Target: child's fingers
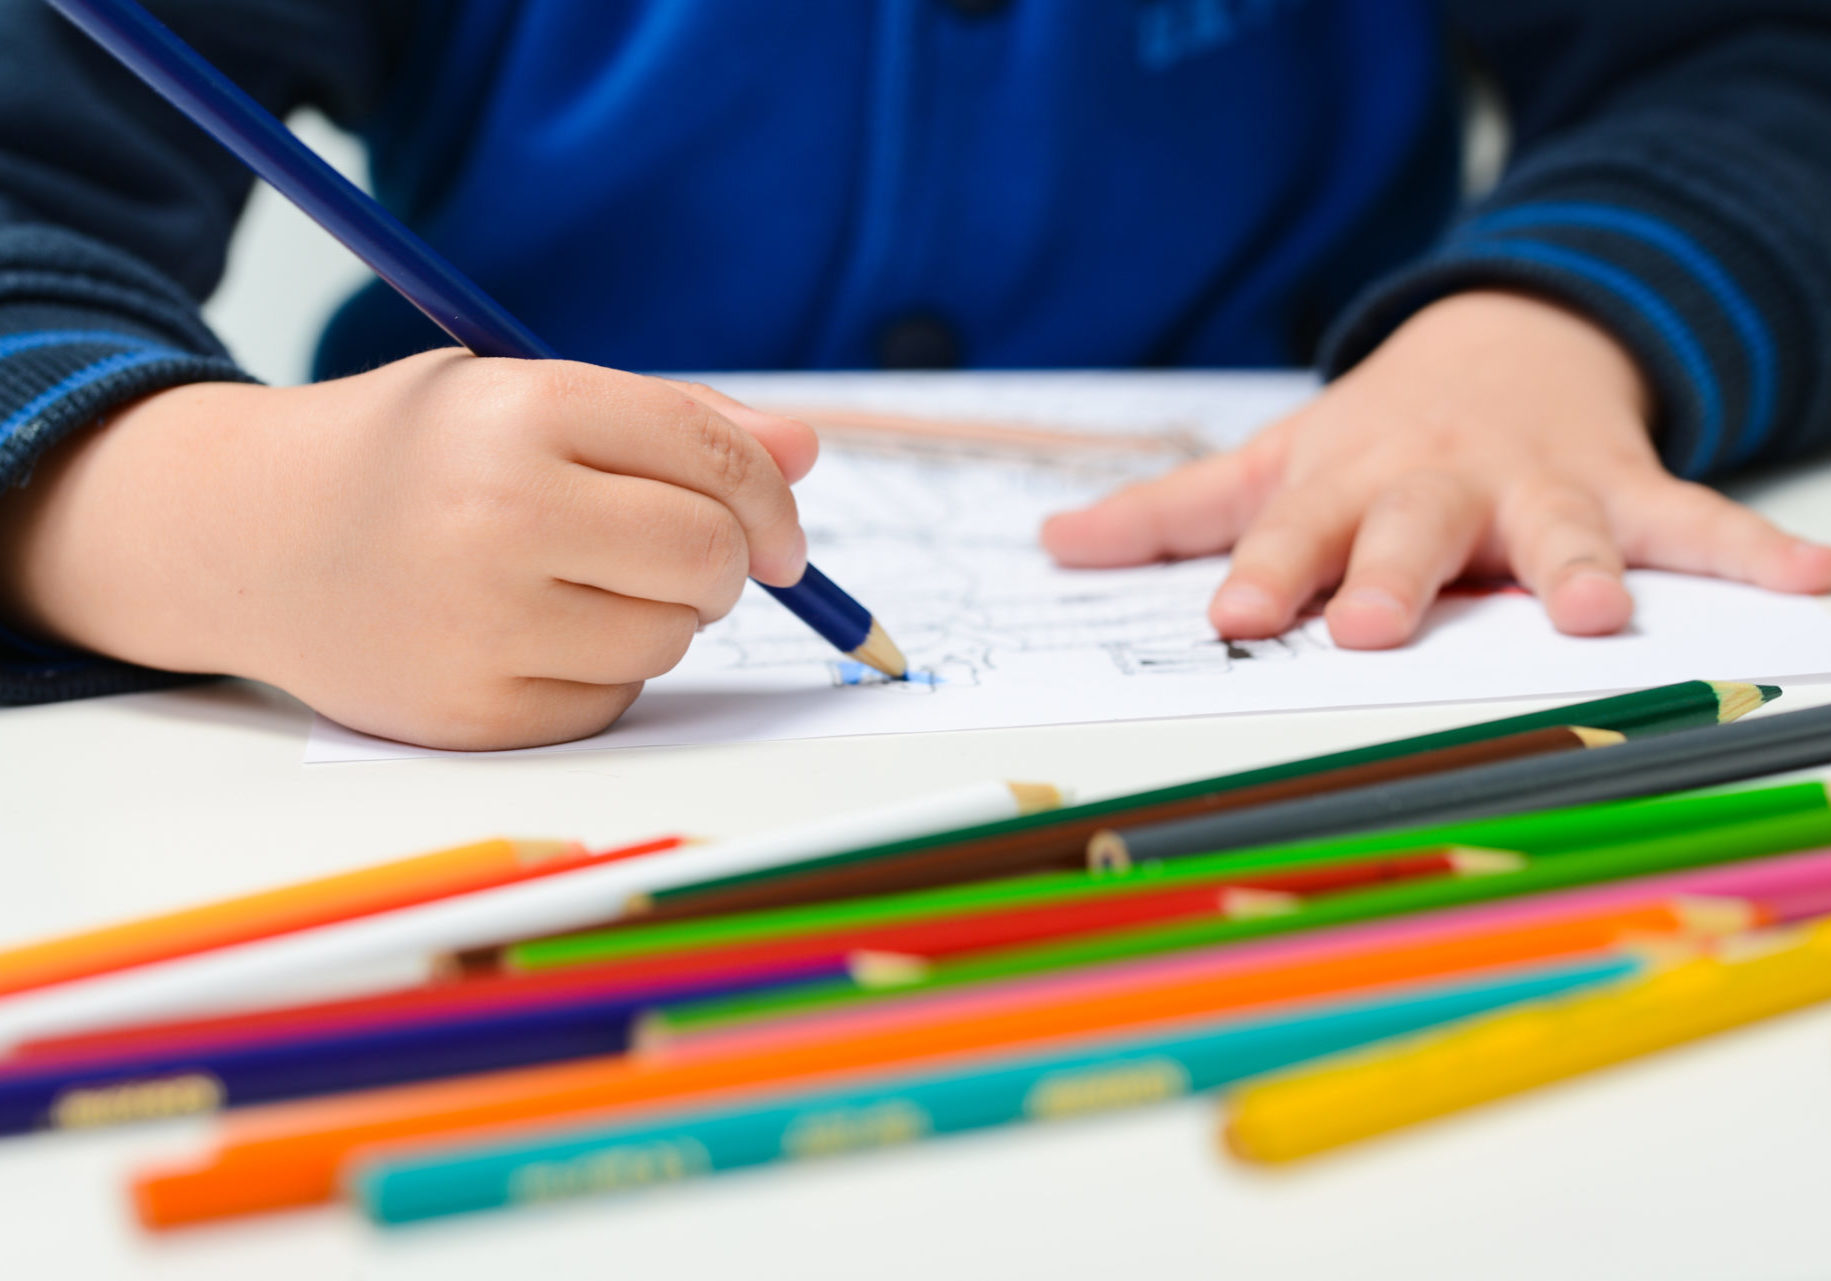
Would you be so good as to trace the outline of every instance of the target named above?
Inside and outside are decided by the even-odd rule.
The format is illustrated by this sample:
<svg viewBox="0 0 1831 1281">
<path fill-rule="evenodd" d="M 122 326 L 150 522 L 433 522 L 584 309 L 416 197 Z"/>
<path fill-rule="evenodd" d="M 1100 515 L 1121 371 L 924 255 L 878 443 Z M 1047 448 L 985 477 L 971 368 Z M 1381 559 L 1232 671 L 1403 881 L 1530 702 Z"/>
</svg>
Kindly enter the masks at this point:
<svg viewBox="0 0 1831 1281">
<path fill-rule="evenodd" d="M 613 475 L 582 467 L 569 467 L 546 513 L 540 569 L 553 578 L 624 596 L 690 606 L 705 623 L 729 613 L 743 589 L 751 560 L 745 533 L 732 510 L 703 494 L 639 477 Z"/>
<path fill-rule="evenodd" d="M 1233 545 L 1255 513 L 1261 500 L 1260 474 L 1266 469 L 1258 452 L 1248 449 L 1201 459 L 1160 478 L 1121 489 L 1088 508 L 1051 516 L 1041 531 L 1042 545 L 1059 564 L 1072 567 L 1103 568 L 1143 564 L 1167 558 L 1183 558 L 1223 552 Z"/>
<path fill-rule="evenodd" d="M 616 686 L 644 681 L 670 671 L 685 653 L 700 625 L 696 611 L 683 605 L 623 597 L 573 583 L 555 581 L 546 585 L 539 597 L 529 625 L 508 644 L 511 651 L 503 656 L 508 670 L 519 676 L 599 686 Z"/>
<path fill-rule="evenodd" d="M 1346 648 L 1373 649 L 1397 646 L 1409 639 L 1440 587 L 1463 570 L 1488 520 L 1487 504 L 1471 487 L 1445 474 L 1420 471 L 1391 486 L 1377 496 L 1360 522 L 1342 586 L 1327 607 L 1326 616 L 1334 640 Z"/>
<path fill-rule="evenodd" d="M 570 433 L 579 462 L 601 471 L 642 477 L 702 493 L 732 510 L 745 530 L 750 553 L 750 574 L 766 582 L 780 586 L 798 581 L 806 566 L 806 548 L 794 499 L 785 476 L 755 437 L 703 402 L 654 379 L 630 379 L 623 386 L 629 398 L 620 422 L 608 429 L 601 422 L 581 423 Z"/>
<path fill-rule="evenodd" d="M 499 750 L 546 745 L 580 739 L 602 732 L 617 720 L 643 689 L 640 683 L 610 686 L 537 678 L 520 682 L 513 702 L 514 714 L 481 718 L 474 721 L 418 731 L 408 736 L 413 742 L 459 750 Z"/>
<path fill-rule="evenodd" d="M 1632 616 L 1633 602 L 1622 580 L 1624 563 L 1616 538 L 1601 504 L 1590 492 L 1568 485 L 1551 484 L 1512 504 L 1503 534 L 1515 574 L 1541 601 L 1555 628 L 1571 635 L 1608 635 L 1623 629 Z"/>
<path fill-rule="evenodd" d="M 798 483 L 811 469 L 818 456 L 818 437 L 811 427 L 797 419 L 755 408 L 705 384 L 669 379 L 660 379 L 706 404 L 755 436 L 770 454 L 790 484 Z"/>
<path fill-rule="evenodd" d="M 1816 593 L 1831 591 L 1831 548 L 1792 536 L 1749 509 L 1704 486 L 1663 479 L 1616 501 L 1616 517 L 1628 555 L 1634 563 L 1651 567 L 1712 575 L 1747 582 L 1778 591 Z"/>
<path fill-rule="evenodd" d="M 1276 635 L 1289 628 L 1301 608 L 1322 589 L 1338 579 L 1363 507 L 1333 487 L 1311 484 L 1275 494 L 1236 545 L 1228 575 L 1210 605 L 1210 619 L 1223 637 L 1256 638 Z"/>
</svg>

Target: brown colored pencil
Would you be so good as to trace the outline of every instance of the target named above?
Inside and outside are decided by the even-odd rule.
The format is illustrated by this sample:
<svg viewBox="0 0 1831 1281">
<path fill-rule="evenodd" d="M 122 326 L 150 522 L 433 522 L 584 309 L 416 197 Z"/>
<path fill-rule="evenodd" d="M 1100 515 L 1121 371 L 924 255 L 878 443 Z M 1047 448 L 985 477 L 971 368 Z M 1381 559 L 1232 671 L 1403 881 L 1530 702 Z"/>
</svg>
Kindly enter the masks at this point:
<svg viewBox="0 0 1831 1281">
<path fill-rule="evenodd" d="M 1086 870 L 1087 843 L 1096 831 L 1118 825 L 1133 826 L 1293 800 L 1331 792 L 1620 742 L 1624 736 L 1614 731 L 1565 726 L 1546 728 L 1270 782 L 1252 787 L 1179 798 L 1116 812 L 1108 811 L 1084 820 L 969 840 L 955 845 L 829 866 L 804 873 L 675 892 L 630 918 L 632 923 L 667 921 L 925 889 L 939 886 L 1068 870 Z"/>
</svg>

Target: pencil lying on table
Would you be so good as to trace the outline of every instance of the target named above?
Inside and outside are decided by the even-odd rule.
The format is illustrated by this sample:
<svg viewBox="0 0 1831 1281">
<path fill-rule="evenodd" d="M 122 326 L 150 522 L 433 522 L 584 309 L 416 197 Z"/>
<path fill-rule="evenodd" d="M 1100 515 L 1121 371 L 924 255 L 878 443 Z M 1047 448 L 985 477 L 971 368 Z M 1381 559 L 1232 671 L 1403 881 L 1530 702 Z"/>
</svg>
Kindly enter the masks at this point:
<svg viewBox="0 0 1831 1281">
<path fill-rule="evenodd" d="M 1284 874 L 1358 869 L 1389 859 L 1409 860 L 1423 850 L 1437 855 L 1457 850 L 1457 874 L 1502 870 L 1491 861 L 1495 849 L 1536 856 L 1681 833 L 1695 834 L 1761 819 L 1826 812 L 1829 803 L 1823 783 L 1800 783 L 1702 795 L 1607 803 L 1462 824 L 1409 829 L 1153 865 L 1122 875 L 1095 879 L 1067 873 L 659 924 L 637 918 L 624 927 L 530 941 L 503 949 L 505 966 L 513 972 L 697 954 L 749 945 L 793 947 L 797 941 L 823 934 L 845 935 L 958 920 L 964 922 L 1003 912 L 1111 910 L 1116 922 L 1130 912 L 1127 899 L 1247 884 L 1272 888 Z M 1466 850 L 1472 848 L 1490 851 L 1471 865 Z"/>
<path fill-rule="evenodd" d="M 1294 1160 L 1810 1005 L 1831 1000 L 1831 924 L 1823 924 L 1767 942 L 1751 955 L 1709 956 L 1586 997 L 1530 1006 L 1507 1017 L 1481 1020 L 1446 1032 L 1245 1089 L 1233 1100 L 1225 1137 L 1234 1153 L 1263 1163 Z"/>
<path fill-rule="evenodd" d="M 686 1056 L 760 1052 L 810 1040 L 916 1028 L 1045 1005 L 1111 999 L 1188 982 L 1282 984 L 1291 996 L 1316 996 L 1354 986 L 1419 977 L 1427 965 L 1433 973 L 1466 973 L 1595 953 L 1653 939 L 1700 940 L 1740 933 L 1775 919 L 1767 905 L 1729 897 L 1674 896 L 1526 915 L 1516 919 L 1427 920 L 1411 931 L 1320 931 L 1296 937 L 1294 946 L 1263 945 L 1200 949 L 1133 962 L 1121 961 L 934 991 L 919 997 L 874 1001 L 791 1017 L 780 1016 L 713 1026 L 686 1037 L 644 1020 L 635 1029 L 635 1051 L 678 1061 Z"/>
<path fill-rule="evenodd" d="M 1240 974 L 1168 984 L 1147 993 L 1058 1002 L 905 1030 L 815 1040 L 780 1049 L 673 1061 L 624 1058 L 491 1074 L 450 1082 L 401 1087 L 333 1100 L 279 1106 L 231 1131 L 217 1151 L 200 1164 L 150 1174 L 136 1182 L 136 1201 L 149 1225 L 170 1225 L 204 1218 L 312 1203 L 333 1195 L 338 1171 L 353 1152 L 376 1144 L 443 1137 L 498 1124 L 560 1121 L 582 1113 L 632 1106 L 651 1106 L 815 1079 L 1075 1041 L 1294 1000 L 1300 993 L 1391 990 L 1403 1002 L 1418 981 L 1453 974 L 1463 958 L 1421 948 L 1385 972 L 1364 977 L 1337 963 L 1302 972 Z M 1568 966 L 1583 974 L 1622 972 L 1636 963 L 1612 956 Z M 1510 966 L 1493 976 L 1504 985 L 1518 974 Z"/>
<path fill-rule="evenodd" d="M 376 1015 L 372 1010 L 351 1009 L 290 1022 L 218 1020 L 204 1029 L 167 1028 L 164 1036 L 130 1037 L 75 1053 L 38 1053 L 0 1061 L 0 1135 L 44 1129 L 85 1128 L 620 1052 L 627 1050 L 635 1020 L 658 1002 L 729 993 L 772 983 L 813 980 L 846 972 L 848 957 L 748 970 L 738 975 L 647 984 L 568 984 L 515 993 L 513 998 L 434 1004 Z"/>
<path fill-rule="evenodd" d="M 1688 730 L 1622 744 L 1603 753 L 1536 757 L 1256 808 L 1100 832 L 1089 843 L 1090 861 L 1103 867 L 1427 822 L 1442 822 L 1699 788 L 1831 763 L 1831 707 L 1816 707 L 1727 726 Z"/>
<path fill-rule="evenodd" d="M 652 1117 L 574 1122 L 574 1129 L 443 1144 L 434 1149 L 388 1148 L 360 1154 L 342 1180 L 376 1222 L 399 1223 L 489 1208 L 615 1193 L 761 1164 L 839 1155 L 1016 1122 L 1061 1120 L 1170 1100 L 1333 1052 L 1512 1004 L 1619 980 L 1639 971 L 1633 958 L 1606 957 L 1318 1006 L 1247 1020 L 1201 1020 L 1090 1043 L 1082 1041 L 1006 1055 L 940 1064 L 917 1073 L 767 1093 L 750 1101 L 707 1105 Z"/>
<path fill-rule="evenodd" d="M 938 960 L 898 988 L 911 994 L 1193 950 L 1372 921 L 1386 920 L 1684 869 L 1730 863 L 1831 844 L 1831 812 L 1821 810 L 1535 858 L 1515 871 L 1399 883 L 1317 897 L 1287 912 L 1255 917 L 1179 922 Z M 660 1010 L 651 1018 L 670 1035 L 684 1029 L 803 1013 L 876 998 L 883 988 L 862 989 L 846 980 L 787 987 L 754 997 L 740 996 Z"/>
<path fill-rule="evenodd" d="M 1074 869 L 1085 866 L 1085 847 L 1066 838 L 1060 824 L 1054 825 L 1051 840 L 975 840 L 959 846 L 919 850 L 899 855 L 818 865 L 779 875 L 751 875 L 660 892 L 642 915 L 661 922 L 798 904 L 904 892 L 943 885 Z M 1499 763 L 1610 746 L 1625 740 L 1618 731 L 1558 725 L 1247 786 L 1225 789 L 1105 813 L 1105 820 L 1142 824 L 1301 801 L 1331 793 Z"/>
<path fill-rule="evenodd" d="M 1451 849 L 1416 852 L 1199 880 L 1162 887 L 1007 904 L 882 918 L 748 941 L 740 936 L 721 941 L 711 930 L 691 947 L 621 957 L 620 964 L 651 976 L 671 971 L 670 958 L 698 969 L 718 962 L 733 968 L 821 958 L 867 949 L 929 960 L 1059 938 L 1082 936 L 1156 923 L 1284 910 L 1305 895 L 1446 875 L 1475 875 L 1517 867 L 1520 857 L 1495 851 Z M 537 964 L 519 971 L 549 973 L 573 965 L 618 966 L 615 950 L 599 958 L 590 935 L 554 941 Z"/>
<path fill-rule="evenodd" d="M 5 949 L 0 952 L 0 995 L 381 912 L 554 873 L 679 848 L 685 838 L 672 836 L 594 853 L 576 842 L 498 838 Z"/>
<path fill-rule="evenodd" d="M 946 850 L 1008 866 L 1027 858 L 1038 868 L 1063 858 L 1076 867 L 1092 835 L 1139 811 L 1184 806 L 1209 796 L 1561 726 L 1583 725 L 1636 738 L 1732 721 L 1780 696 L 1779 687 L 1723 682 L 1691 681 L 1356 748 L 1064 808 L 1050 814 L 950 830 L 919 838 L 839 852 L 797 869 L 796 876 L 823 874 L 854 863 L 869 863 Z M 750 883 L 773 879 L 768 872 L 756 872 L 655 894 L 652 912 L 654 919 L 674 919 L 757 908 L 783 899 L 745 898 Z"/>
<path fill-rule="evenodd" d="M 891 834 L 907 835 L 953 824 L 1015 814 L 1059 803 L 1059 793 L 1048 785 L 988 782 L 872 810 L 844 813 L 802 826 L 754 837 L 705 844 L 559 874 L 135 967 L 0 999 L 0 1047 L 55 1034 L 221 1008 L 261 996 L 273 983 L 297 980 L 331 968 L 390 958 L 424 956 L 577 927 L 618 915 L 630 897 L 665 885 L 738 869 L 796 860 Z"/>
</svg>

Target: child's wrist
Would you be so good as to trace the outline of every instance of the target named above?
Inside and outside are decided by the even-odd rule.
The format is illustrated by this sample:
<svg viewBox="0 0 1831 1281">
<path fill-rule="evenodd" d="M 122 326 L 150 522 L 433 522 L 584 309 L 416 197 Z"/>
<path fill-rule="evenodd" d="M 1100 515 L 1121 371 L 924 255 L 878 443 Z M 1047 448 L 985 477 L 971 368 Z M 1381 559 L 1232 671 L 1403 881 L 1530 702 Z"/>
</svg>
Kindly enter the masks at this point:
<svg viewBox="0 0 1831 1281">
<path fill-rule="evenodd" d="M 1439 300 L 1418 311 L 1380 346 L 1379 353 L 1400 352 L 1423 360 L 1447 378 L 1461 370 L 1479 377 L 1488 366 L 1524 364 L 1541 367 L 1561 380 L 1581 380 L 1592 403 L 1623 405 L 1643 427 L 1650 424 L 1654 399 L 1652 387 L 1632 352 L 1609 330 L 1578 311 L 1540 295 L 1498 289 L 1461 292 Z"/>
</svg>

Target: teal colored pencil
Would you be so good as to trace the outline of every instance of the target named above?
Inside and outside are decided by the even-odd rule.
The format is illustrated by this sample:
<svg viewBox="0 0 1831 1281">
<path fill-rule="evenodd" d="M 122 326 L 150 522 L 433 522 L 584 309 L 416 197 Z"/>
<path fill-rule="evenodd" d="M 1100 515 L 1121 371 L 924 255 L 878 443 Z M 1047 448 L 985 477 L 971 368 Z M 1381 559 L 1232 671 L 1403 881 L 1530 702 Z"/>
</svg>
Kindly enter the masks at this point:
<svg viewBox="0 0 1831 1281">
<path fill-rule="evenodd" d="M 745 1167 L 903 1144 L 932 1137 L 1023 1121 L 1052 1120 L 1168 1100 L 1341 1051 L 1507 1006 L 1635 976 L 1645 965 L 1638 957 L 1618 955 L 1512 971 L 1501 978 L 1410 988 L 1401 994 L 1316 1006 L 1270 1019 L 1186 1022 L 1140 1035 L 957 1064 L 945 1071 L 891 1078 L 860 1089 L 779 1094 L 755 1107 L 683 1111 L 659 1122 L 610 1127 L 371 1158 L 352 1171 L 351 1189 L 373 1220 L 390 1225 L 478 1210 L 635 1190 Z"/>
</svg>

